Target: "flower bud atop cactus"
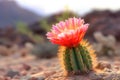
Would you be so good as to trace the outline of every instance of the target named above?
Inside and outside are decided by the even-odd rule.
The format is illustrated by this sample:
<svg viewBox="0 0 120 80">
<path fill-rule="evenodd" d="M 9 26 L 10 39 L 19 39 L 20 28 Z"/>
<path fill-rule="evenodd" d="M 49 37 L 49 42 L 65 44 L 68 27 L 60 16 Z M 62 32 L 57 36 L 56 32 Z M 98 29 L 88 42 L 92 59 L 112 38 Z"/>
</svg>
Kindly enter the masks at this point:
<svg viewBox="0 0 120 80">
<path fill-rule="evenodd" d="M 61 22 L 55 25 L 53 25 L 51 32 L 48 32 L 47 34 L 47 38 L 50 39 L 51 42 L 55 44 L 61 45 L 60 49 L 59 47 L 59 52 L 58 54 L 62 64 L 63 68 L 67 74 L 67 75 L 74 74 L 87 73 L 92 70 L 94 66 L 93 67 L 93 62 L 95 58 L 94 52 L 91 48 L 91 46 L 87 43 L 89 42 L 85 41 L 82 40 L 87 30 L 88 26 L 88 24 L 84 24 L 84 20 L 83 19 L 71 18 L 65 21 L 66 22 Z"/>
</svg>

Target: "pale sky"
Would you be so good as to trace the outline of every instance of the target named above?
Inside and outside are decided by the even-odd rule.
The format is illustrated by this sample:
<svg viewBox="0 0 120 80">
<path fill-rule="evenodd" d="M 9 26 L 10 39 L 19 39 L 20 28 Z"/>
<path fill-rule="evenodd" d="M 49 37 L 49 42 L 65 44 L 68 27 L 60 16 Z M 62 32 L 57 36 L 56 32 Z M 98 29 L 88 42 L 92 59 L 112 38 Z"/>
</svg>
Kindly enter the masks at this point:
<svg viewBox="0 0 120 80">
<path fill-rule="evenodd" d="M 44 15 L 48 15 L 54 13 L 58 11 L 66 9 L 65 8 L 65 6 L 68 6 L 70 10 L 72 10 L 81 14 L 83 14 L 94 9 L 105 9 L 116 10 L 120 9 L 120 0 L 16 0 L 22 7 L 32 10 L 38 13 L 38 14 L 42 12 Z"/>
</svg>

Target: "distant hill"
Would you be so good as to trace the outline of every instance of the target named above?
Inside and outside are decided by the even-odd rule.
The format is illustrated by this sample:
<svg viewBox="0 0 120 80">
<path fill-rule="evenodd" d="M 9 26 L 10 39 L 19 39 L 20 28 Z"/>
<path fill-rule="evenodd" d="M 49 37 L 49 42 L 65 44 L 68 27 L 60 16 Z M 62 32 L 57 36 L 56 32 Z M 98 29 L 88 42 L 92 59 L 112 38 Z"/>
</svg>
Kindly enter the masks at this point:
<svg viewBox="0 0 120 80">
<path fill-rule="evenodd" d="M 89 28 L 86 34 L 87 37 L 93 40 L 94 40 L 94 35 L 93 37 L 94 32 L 98 32 L 96 31 L 101 32 L 106 36 L 109 35 L 114 35 L 117 40 L 120 41 L 120 10 L 119 10 L 115 12 L 108 10 L 98 11 L 100 10 L 95 10 L 87 14 L 83 17 L 85 20 L 85 22 L 90 24 Z"/>
<path fill-rule="evenodd" d="M 40 20 L 41 18 L 42 17 L 28 10 L 21 8 L 15 1 L 1 0 L 0 3 L 0 27 L 4 27 L 8 25 L 13 25 L 17 22 L 22 21 L 28 23 L 34 22 Z"/>
</svg>

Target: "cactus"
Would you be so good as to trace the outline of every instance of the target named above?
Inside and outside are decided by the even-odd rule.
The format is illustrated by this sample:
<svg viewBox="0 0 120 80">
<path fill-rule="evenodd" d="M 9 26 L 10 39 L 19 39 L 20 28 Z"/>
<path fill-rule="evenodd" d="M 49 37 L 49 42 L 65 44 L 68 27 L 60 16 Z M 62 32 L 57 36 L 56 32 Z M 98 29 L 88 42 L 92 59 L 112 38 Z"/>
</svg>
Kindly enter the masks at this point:
<svg viewBox="0 0 120 80">
<path fill-rule="evenodd" d="M 93 64 L 97 64 L 93 62 L 97 61 L 94 59 L 96 58 L 94 54 L 93 55 L 94 51 L 91 48 L 91 47 L 88 42 L 83 40 L 83 38 L 88 28 L 89 24 L 84 24 L 84 20 L 83 19 L 71 18 L 67 20 L 65 20 L 65 22 L 62 21 L 55 25 L 53 25 L 51 32 L 49 32 L 46 34 L 48 39 L 50 39 L 51 42 L 55 44 L 57 44 L 61 46 L 59 49 L 59 53 L 58 53 L 60 60 L 61 64 L 62 63 L 65 74 L 66 73 L 65 75 L 75 74 L 86 73 L 91 72 L 89 71 L 93 70 L 94 66 Z"/>
<path fill-rule="evenodd" d="M 97 65 L 93 64 L 97 62 L 94 61 L 96 61 L 96 57 L 94 53 L 94 50 L 91 49 L 91 47 L 87 41 L 82 41 L 78 46 L 70 48 L 61 46 L 59 49 L 59 51 L 58 55 L 60 59 L 60 61 L 64 70 L 65 70 L 65 75 L 77 74 L 88 73 L 92 70 L 93 70 L 93 68 Z"/>
</svg>

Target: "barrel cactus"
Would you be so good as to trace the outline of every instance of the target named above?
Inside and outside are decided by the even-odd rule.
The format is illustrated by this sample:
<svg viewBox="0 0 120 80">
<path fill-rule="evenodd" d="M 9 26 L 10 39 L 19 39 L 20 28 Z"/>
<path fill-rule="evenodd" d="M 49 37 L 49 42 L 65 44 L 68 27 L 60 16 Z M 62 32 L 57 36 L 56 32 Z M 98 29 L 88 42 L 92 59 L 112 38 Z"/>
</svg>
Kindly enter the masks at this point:
<svg viewBox="0 0 120 80">
<path fill-rule="evenodd" d="M 96 59 L 94 52 L 91 47 L 89 43 L 85 40 L 83 40 L 83 38 L 87 30 L 89 25 L 88 24 L 84 24 L 84 20 L 83 19 L 71 18 L 69 19 L 64 22 L 63 21 L 57 24 L 52 26 L 51 32 L 49 32 L 47 33 L 47 37 L 52 43 L 60 45 L 58 53 L 59 58 L 65 73 L 67 75 L 79 74 L 88 73 L 92 70 L 93 70 Z"/>
<path fill-rule="evenodd" d="M 65 72 L 65 75 L 79 74 L 88 73 L 92 70 L 93 70 L 93 69 L 96 65 L 95 66 L 96 62 L 96 55 L 94 54 L 94 50 L 92 50 L 92 48 L 86 40 L 83 40 L 78 46 L 70 48 L 62 46 L 59 47 L 59 51 L 58 55 L 60 59 L 62 66 Z"/>
</svg>

